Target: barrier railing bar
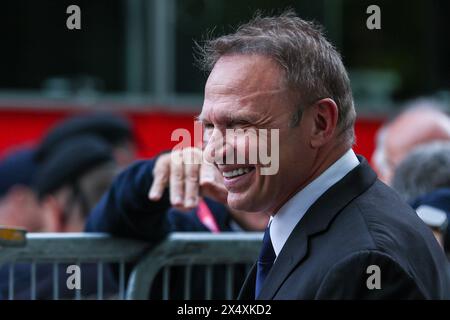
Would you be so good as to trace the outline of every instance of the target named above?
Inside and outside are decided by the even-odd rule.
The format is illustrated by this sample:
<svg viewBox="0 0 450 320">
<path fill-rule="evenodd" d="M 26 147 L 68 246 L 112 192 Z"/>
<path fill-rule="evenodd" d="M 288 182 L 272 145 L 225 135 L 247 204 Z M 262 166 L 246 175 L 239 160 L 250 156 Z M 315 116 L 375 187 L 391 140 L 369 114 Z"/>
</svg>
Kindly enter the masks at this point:
<svg viewBox="0 0 450 320">
<path fill-rule="evenodd" d="M 98 300 L 102 300 L 103 298 L 103 264 L 102 262 L 98 262 L 97 265 L 97 298 Z"/>
<path fill-rule="evenodd" d="M 125 299 L 125 264 L 123 260 L 124 259 L 121 259 L 119 265 L 119 299 Z"/>
<path fill-rule="evenodd" d="M 9 300 L 13 300 L 14 296 L 14 269 L 15 263 L 13 262 L 12 261 L 9 265 L 9 278 L 8 291 L 9 289 L 8 298 Z"/>
<path fill-rule="evenodd" d="M 190 298 L 191 278 L 191 272 L 192 268 L 190 264 L 184 268 L 184 298 L 185 300 L 189 300 Z"/>
<path fill-rule="evenodd" d="M 54 300 L 58 300 L 59 298 L 59 272 L 58 268 L 59 266 L 57 261 L 56 260 L 53 264 L 53 298 Z"/>
<path fill-rule="evenodd" d="M 234 298 L 234 277 L 233 264 L 241 264 L 248 265 L 247 270 L 255 261 L 259 253 L 262 237 L 262 233 L 226 233 L 216 234 L 192 232 L 192 233 L 173 233 L 156 246 L 140 241 L 116 238 L 105 234 L 68 233 L 54 234 L 43 233 L 39 234 L 27 234 L 27 244 L 22 247 L 1 247 L 0 252 L 0 264 L 9 263 L 9 271 L 8 299 L 14 299 L 14 263 L 21 262 L 28 263 L 32 262 L 31 296 L 36 299 L 36 263 L 48 263 L 53 264 L 53 298 L 60 298 L 60 280 L 59 269 L 62 263 L 68 263 L 97 263 L 98 273 L 98 298 L 104 298 L 103 264 L 119 263 L 118 285 L 119 298 L 134 299 L 147 299 L 152 284 L 158 272 L 163 269 L 164 291 L 163 298 L 170 298 L 170 273 L 169 266 L 184 266 L 184 298 L 191 299 L 192 265 L 206 265 L 207 298 L 211 298 L 213 293 L 213 265 L 226 265 L 226 297 L 230 299 Z M 129 278 L 125 279 L 125 264 L 131 262 L 136 263 Z M 75 290 L 75 298 L 81 299 L 81 290 Z"/>
<path fill-rule="evenodd" d="M 36 300 L 36 262 L 33 260 L 31 264 L 31 300 Z"/>
<path fill-rule="evenodd" d="M 228 264 L 226 268 L 226 299 L 228 300 L 232 300 L 233 298 L 233 292 L 234 288 L 233 284 L 234 278 L 234 270 L 232 265 Z"/>
<path fill-rule="evenodd" d="M 168 300 L 169 298 L 170 280 L 170 268 L 169 266 L 165 266 L 163 270 L 163 292 L 162 299 L 164 300 Z"/>
</svg>

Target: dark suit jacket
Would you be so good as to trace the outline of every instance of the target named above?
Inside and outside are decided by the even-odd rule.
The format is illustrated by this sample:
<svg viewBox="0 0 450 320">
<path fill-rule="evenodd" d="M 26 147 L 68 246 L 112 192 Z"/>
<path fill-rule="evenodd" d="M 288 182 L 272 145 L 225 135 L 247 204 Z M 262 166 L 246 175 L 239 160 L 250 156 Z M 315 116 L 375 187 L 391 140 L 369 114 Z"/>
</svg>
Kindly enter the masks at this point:
<svg viewBox="0 0 450 320">
<path fill-rule="evenodd" d="M 431 232 L 412 209 L 400 199 L 394 191 L 379 181 L 365 160 L 360 158 L 361 164 L 354 169 L 319 198 L 310 208 L 291 234 L 277 258 L 266 279 L 258 299 L 449 299 L 450 285 L 446 258 Z M 248 275 L 240 294 L 240 299 L 254 299 L 256 267 Z M 367 282 L 373 285 L 375 272 L 367 269 L 371 264 L 379 267 L 381 289 L 368 289 Z"/>
</svg>

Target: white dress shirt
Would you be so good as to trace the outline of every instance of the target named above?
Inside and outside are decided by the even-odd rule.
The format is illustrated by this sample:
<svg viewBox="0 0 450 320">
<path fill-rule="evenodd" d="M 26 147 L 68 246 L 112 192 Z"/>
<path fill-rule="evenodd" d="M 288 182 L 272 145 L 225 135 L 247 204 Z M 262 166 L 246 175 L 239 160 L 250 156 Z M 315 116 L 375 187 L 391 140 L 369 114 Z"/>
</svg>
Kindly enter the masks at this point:
<svg viewBox="0 0 450 320">
<path fill-rule="evenodd" d="M 271 239 L 275 253 L 278 256 L 288 238 L 295 227 L 313 203 L 331 187 L 340 180 L 355 167 L 359 165 L 359 161 L 352 149 L 349 149 L 346 153 L 318 177 L 288 200 L 271 219 L 270 230 Z"/>
</svg>

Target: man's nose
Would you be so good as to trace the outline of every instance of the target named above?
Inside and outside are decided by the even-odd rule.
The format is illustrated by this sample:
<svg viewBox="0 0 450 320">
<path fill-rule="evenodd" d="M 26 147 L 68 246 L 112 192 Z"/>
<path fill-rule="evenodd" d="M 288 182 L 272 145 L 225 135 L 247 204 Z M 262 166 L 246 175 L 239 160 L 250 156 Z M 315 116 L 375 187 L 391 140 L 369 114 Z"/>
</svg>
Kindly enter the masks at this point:
<svg viewBox="0 0 450 320">
<path fill-rule="evenodd" d="M 221 142 L 220 144 L 220 139 L 222 135 L 219 129 L 214 128 L 213 131 L 209 137 L 205 142 L 203 156 L 204 154 L 204 160 L 209 163 L 211 164 L 215 164 L 216 162 L 216 158 L 220 153 L 222 149 Z"/>
<path fill-rule="evenodd" d="M 205 161 L 212 164 L 223 164 L 225 163 L 227 148 L 225 139 L 223 134 L 219 129 L 214 129 L 209 139 L 205 142 L 204 153 L 203 151 Z"/>
</svg>

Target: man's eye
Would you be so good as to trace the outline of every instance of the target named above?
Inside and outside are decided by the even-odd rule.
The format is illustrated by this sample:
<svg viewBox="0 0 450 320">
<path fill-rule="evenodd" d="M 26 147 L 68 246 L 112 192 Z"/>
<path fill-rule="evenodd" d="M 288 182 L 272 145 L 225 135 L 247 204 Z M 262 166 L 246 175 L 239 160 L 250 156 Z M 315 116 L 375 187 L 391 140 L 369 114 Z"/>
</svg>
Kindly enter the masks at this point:
<svg viewBox="0 0 450 320">
<path fill-rule="evenodd" d="M 214 129 L 214 125 L 212 124 L 205 124 L 203 125 L 204 129 Z"/>
<path fill-rule="evenodd" d="M 230 128 L 228 129 L 244 128 L 242 129 L 250 127 L 251 125 L 248 121 L 242 120 L 238 120 L 236 121 L 231 122 L 227 125 L 227 129 Z"/>
</svg>

